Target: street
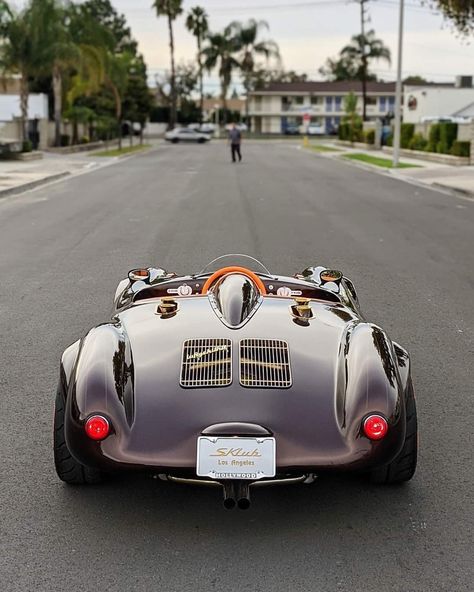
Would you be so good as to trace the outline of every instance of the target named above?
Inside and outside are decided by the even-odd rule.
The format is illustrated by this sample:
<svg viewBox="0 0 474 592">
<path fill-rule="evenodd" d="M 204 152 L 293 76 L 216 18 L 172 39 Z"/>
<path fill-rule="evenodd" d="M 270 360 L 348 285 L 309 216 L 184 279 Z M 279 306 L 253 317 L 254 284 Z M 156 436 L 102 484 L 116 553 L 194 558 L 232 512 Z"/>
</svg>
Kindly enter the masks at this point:
<svg viewBox="0 0 474 592">
<path fill-rule="evenodd" d="M 421 187 L 301 150 L 293 141 L 243 141 L 243 163 L 233 165 L 225 143 L 161 146 L 147 153 L 30 192 L 0 200 L 0 383 L 1 519 L 0 587 L 2 591 L 202 591 L 468 592 L 473 590 L 472 553 L 473 543 L 472 396 L 474 252 L 474 202 Z M 224 511 L 219 491 L 169 484 L 146 478 L 117 478 L 101 486 L 69 488 L 55 477 L 52 454 L 52 413 L 61 352 L 94 325 L 109 319 L 115 287 L 131 268 L 151 264 L 182 273 L 197 271 L 219 254 L 249 253 L 275 272 L 291 275 L 310 265 L 321 264 L 341 270 L 355 282 L 364 314 L 410 351 L 420 426 L 419 468 L 412 482 L 400 487 L 377 487 L 358 477 L 323 478 L 311 486 L 263 488 L 253 492 L 250 511 Z"/>
</svg>

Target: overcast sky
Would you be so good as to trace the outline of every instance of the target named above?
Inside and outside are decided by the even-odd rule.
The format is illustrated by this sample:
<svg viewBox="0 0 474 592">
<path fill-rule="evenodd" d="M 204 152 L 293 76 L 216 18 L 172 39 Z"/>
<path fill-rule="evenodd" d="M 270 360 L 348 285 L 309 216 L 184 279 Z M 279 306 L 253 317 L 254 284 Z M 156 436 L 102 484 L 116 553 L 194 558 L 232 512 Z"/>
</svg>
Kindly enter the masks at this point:
<svg viewBox="0 0 474 592">
<path fill-rule="evenodd" d="M 195 4 L 204 7 L 209 15 L 211 30 L 220 30 L 232 20 L 265 19 L 271 28 L 265 35 L 275 40 L 279 45 L 285 68 L 308 73 L 311 79 L 318 79 L 318 69 L 325 61 L 328 56 L 334 56 L 349 40 L 351 35 L 358 32 L 360 26 L 359 5 L 352 0 L 183 0 L 184 14 Z M 434 81 L 450 81 L 458 74 L 474 75 L 474 43 L 469 44 L 456 36 L 439 14 L 435 14 L 418 0 L 406 0 L 404 57 L 403 64 L 404 75 L 419 74 Z M 111 0 L 117 10 L 125 14 L 148 65 L 151 79 L 155 73 L 162 73 L 169 68 L 168 30 L 165 19 L 157 19 L 151 7 L 152 0 Z M 382 63 L 372 67 L 385 80 L 395 80 L 398 15 L 398 0 L 374 0 L 368 4 L 371 21 L 370 26 L 392 51 L 392 66 Z M 194 59 L 196 53 L 195 40 L 185 28 L 183 15 L 176 21 L 175 28 L 176 56 L 178 61 Z M 218 82 L 215 76 L 207 79 L 207 90 L 217 91 Z"/>
</svg>

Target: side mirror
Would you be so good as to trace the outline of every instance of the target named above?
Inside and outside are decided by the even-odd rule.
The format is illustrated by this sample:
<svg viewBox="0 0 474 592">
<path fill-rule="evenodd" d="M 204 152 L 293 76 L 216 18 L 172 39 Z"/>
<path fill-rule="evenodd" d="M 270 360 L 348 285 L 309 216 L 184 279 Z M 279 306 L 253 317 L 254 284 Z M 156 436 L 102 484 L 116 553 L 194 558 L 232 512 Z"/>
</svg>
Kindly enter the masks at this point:
<svg viewBox="0 0 474 592">
<path fill-rule="evenodd" d="M 128 277 L 129 279 L 132 283 L 138 281 L 147 281 L 150 277 L 150 273 L 149 269 L 145 268 L 138 268 L 130 271 L 129 270 Z"/>
<path fill-rule="evenodd" d="M 321 270 L 320 277 L 321 283 L 332 282 L 338 284 L 340 283 L 343 277 L 343 273 L 337 270 L 332 270 L 326 269 L 322 271 Z"/>
</svg>

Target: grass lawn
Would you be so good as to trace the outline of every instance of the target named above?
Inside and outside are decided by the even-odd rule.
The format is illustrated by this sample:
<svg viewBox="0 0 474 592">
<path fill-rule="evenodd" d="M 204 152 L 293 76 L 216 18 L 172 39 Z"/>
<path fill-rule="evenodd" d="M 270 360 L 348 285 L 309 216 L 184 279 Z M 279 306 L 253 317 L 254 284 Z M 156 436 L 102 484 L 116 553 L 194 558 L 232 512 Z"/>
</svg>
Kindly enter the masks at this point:
<svg viewBox="0 0 474 592">
<path fill-rule="evenodd" d="M 392 168 L 392 160 L 390 159 L 373 156 L 363 153 L 353 153 L 349 154 L 343 155 L 343 158 L 358 161 L 377 166 L 387 168 Z M 420 168 L 420 165 L 416 165 L 407 163 L 403 163 L 399 162 L 398 168 Z"/>
<path fill-rule="evenodd" d="M 136 145 L 131 147 L 129 146 L 124 146 L 121 150 L 117 149 L 108 150 L 94 153 L 89 155 L 92 156 L 111 157 L 115 157 L 132 153 L 143 150 L 147 149 L 151 146 L 148 144 L 144 144 L 140 145 Z"/>
<path fill-rule="evenodd" d="M 320 153 L 331 152 L 341 152 L 341 150 L 337 148 L 327 146 L 318 144 L 311 144 L 306 147 L 316 152 L 322 152 Z"/>
</svg>

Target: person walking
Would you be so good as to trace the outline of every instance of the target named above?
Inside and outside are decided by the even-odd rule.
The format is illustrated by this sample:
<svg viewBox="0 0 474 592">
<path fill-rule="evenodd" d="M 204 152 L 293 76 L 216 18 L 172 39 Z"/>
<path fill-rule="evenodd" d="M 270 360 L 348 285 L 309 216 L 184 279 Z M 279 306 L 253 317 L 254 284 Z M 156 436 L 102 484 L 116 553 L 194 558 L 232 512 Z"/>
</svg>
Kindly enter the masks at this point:
<svg viewBox="0 0 474 592">
<path fill-rule="evenodd" d="M 233 123 L 231 128 L 229 132 L 229 138 L 231 149 L 232 162 L 236 163 L 236 155 L 238 156 L 239 162 L 242 160 L 241 151 L 241 142 L 242 138 L 240 130 L 237 127 L 235 123 Z"/>
</svg>

